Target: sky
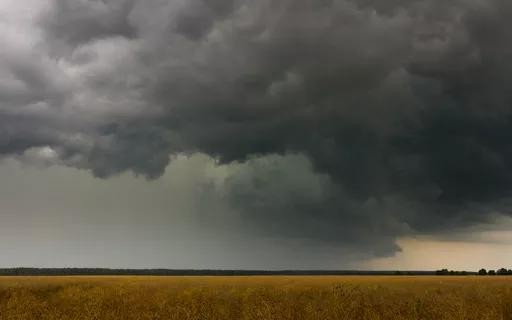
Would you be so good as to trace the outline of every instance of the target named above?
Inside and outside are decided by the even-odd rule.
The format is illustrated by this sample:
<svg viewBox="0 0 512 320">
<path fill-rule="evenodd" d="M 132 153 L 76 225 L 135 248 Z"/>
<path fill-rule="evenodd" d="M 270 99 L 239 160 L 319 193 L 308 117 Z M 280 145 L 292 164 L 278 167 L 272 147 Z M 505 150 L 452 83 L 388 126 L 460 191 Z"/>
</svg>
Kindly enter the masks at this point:
<svg viewBox="0 0 512 320">
<path fill-rule="evenodd" d="M 267 269 L 467 269 L 512 267 L 512 143 L 512 96 L 507 85 L 512 79 L 512 4 L 506 0 L 258 0 L 25 0 L 0 0 L 0 266 Z"/>
</svg>

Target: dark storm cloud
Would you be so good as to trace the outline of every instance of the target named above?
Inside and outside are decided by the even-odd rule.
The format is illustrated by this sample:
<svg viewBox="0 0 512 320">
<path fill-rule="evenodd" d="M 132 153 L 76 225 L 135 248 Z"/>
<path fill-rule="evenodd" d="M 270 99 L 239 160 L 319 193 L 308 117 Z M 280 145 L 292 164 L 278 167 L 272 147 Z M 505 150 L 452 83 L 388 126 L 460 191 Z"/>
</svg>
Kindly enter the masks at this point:
<svg viewBox="0 0 512 320">
<path fill-rule="evenodd" d="M 393 243 L 396 236 L 410 231 L 409 227 L 402 221 L 407 215 L 407 200 L 396 197 L 388 197 L 380 199 L 372 197 L 363 201 L 352 198 L 343 187 L 335 183 L 326 175 L 319 175 L 311 170 L 311 163 L 304 156 L 290 155 L 285 157 L 271 156 L 248 160 L 241 170 L 234 172 L 228 176 L 223 185 L 225 195 L 234 208 L 240 214 L 241 226 L 246 230 L 269 237 L 279 236 L 288 238 L 301 239 L 324 245 L 329 244 L 343 248 L 355 247 L 364 251 L 366 256 L 391 254 L 399 248 Z"/>
<path fill-rule="evenodd" d="M 48 30 L 50 35 L 54 36 L 58 39 L 65 41 L 71 44 L 77 44 L 88 42 L 98 38 L 105 38 L 113 36 L 118 36 L 131 37 L 135 36 L 135 28 L 129 23 L 129 14 L 133 8 L 134 4 L 134 0 L 111 0 L 107 1 L 101 0 L 55 0 L 54 5 L 43 19 L 43 25 Z"/>
<path fill-rule="evenodd" d="M 245 1 L 241 0 L 68 1 L 56 0 L 39 20 L 43 40 L 25 50 L 38 50 L 34 60 L 22 55 L 24 69 L 5 63 L 10 75 L 0 82 L 2 125 L 8 138 L 0 138 L 0 152 L 6 155 L 32 153 L 55 157 L 54 162 L 91 170 L 97 176 L 104 177 L 128 170 L 154 178 L 162 173 L 171 154 L 203 152 L 226 164 L 277 154 L 278 162 L 246 167 L 222 184 L 224 198 L 245 217 L 250 229 L 276 236 L 301 238 L 367 248 L 373 246 L 376 255 L 395 251 L 394 237 L 415 232 L 433 232 L 487 221 L 491 210 L 503 210 L 512 186 L 511 107 L 512 97 L 506 85 L 512 81 L 511 34 L 512 5 L 503 0 L 418 1 L 326 0 Z M 309 158 L 308 165 L 294 166 L 297 154 Z M 316 178 L 321 180 L 319 189 L 310 189 Z M 294 176 L 303 174 L 306 178 L 296 182 Z"/>
</svg>

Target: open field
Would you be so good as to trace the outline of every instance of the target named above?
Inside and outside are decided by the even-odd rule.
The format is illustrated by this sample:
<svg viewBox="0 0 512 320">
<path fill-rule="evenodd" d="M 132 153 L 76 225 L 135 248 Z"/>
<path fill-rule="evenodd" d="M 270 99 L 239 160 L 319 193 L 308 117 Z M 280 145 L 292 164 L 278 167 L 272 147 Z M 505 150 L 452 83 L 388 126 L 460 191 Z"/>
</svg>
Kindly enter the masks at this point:
<svg viewBox="0 0 512 320">
<path fill-rule="evenodd" d="M 0 277 L 0 319 L 175 319 L 179 320 L 196 319 L 288 319 L 292 320 L 313 319 L 471 319 L 479 320 L 494 319 L 512 320 L 512 277 L 486 277 L 470 276 L 466 277 L 404 276 L 327 276 L 312 277 L 292 276 L 248 277 L 135 277 Z"/>
</svg>

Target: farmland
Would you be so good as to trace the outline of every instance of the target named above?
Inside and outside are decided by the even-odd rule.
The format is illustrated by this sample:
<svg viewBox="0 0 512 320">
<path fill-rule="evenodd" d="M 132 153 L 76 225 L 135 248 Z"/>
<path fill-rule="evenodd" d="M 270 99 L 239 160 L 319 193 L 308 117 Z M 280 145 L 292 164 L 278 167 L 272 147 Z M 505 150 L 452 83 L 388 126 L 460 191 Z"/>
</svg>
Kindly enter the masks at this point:
<svg viewBox="0 0 512 320">
<path fill-rule="evenodd" d="M 465 277 L 423 276 L 282 276 L 219 277 L 82 276 L 78 277 L 0 277 L 0 320 L 19 319 L 234 319 L 287 319 L 291 320 L 310 319 L 474 319 L 512 319 L 512 277 L 469 276 Z"/>
</svg>

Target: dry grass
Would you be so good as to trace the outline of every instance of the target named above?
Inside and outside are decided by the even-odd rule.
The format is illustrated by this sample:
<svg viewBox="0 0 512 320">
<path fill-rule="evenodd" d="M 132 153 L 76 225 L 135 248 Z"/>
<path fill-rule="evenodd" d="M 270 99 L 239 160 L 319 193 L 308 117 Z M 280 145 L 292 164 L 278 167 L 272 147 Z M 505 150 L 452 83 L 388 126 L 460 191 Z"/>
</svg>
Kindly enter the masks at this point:
<svg viewBox="0 0 512 320">
<path fill-rule="evenodd" d="M 179 320 L 196 319 L 288 319 L 292 320 L 309 319 L 436 319 L 473 319 L 477 320 L 494 319 L 512 320 L 512 277 L 405 277 L 53 277 L 0 277 L 0 319 L 175 319 Z"/>
</svg>

